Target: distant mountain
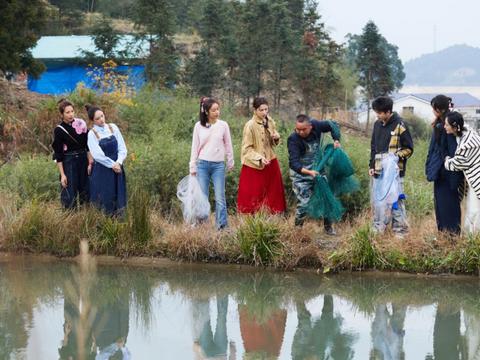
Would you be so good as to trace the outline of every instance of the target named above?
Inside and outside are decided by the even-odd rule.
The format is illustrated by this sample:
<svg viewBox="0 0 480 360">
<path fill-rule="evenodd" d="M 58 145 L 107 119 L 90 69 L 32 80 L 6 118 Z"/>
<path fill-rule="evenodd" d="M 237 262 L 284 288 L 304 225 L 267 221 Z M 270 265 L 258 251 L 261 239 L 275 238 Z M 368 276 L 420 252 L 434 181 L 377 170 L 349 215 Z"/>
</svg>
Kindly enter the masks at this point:
<svg viewBox="0 0 480 360">
<path fill-rule="evenodd" d="M 420 57 L 409 61 L 404 64 L 404 69 L 406 76 L 403 84 L 408 85 L 433 86 L 480 86 L 480 49 L 466 45 L 456 45 L 434 53 L 424 55 Z"/>
</svg>

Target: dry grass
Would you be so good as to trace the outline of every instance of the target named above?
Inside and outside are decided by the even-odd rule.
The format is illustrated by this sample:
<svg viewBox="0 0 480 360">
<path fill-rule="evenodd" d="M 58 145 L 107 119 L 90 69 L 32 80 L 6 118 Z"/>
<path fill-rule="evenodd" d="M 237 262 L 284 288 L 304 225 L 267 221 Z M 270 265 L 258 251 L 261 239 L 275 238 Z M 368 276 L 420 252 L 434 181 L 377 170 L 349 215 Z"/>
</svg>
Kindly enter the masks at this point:
<svg viewBox="0 0 480 360">
<path fill-rule="evenodd" d="M 88 239 L 93 254 L 112 254 L 120 256 L 162 256 L 181 261 L 244 264 L 290 270 L 298 268 L 309 268 L 320 269 L 324 272 L 347 270 L 366 270 L 370 269 L 427 273 L 478 273 L 480 262 L 480 237 L 470 236 L 451 237 L 437 232 L 433 216 L 412 219 L 409 233 L 403 238 L 397 238 L 390 230 L 379 236 L 370 231 L 370 212 L 365 212 L 354 218 L 336 225 L 338 236 L 329 236 L 324 233 L 322 221 L 309 220 L 302 228 L 295 227 L 293 215 L 287 217 L 262 214 L 255 217 L 234 214 L 229 217 L 229 228 L 221 231 L 215 230 L 213 214 L 208 222 L 194 227 L 182 223 L 176 218 L 166 218 L 154 210 L 141 216 L 139 211 L 131 211 L 129 217 L 123 222 L 107 217 L 97 210 L 89 207 L 76 211 L 63 211 L 56 202 L 33 202 L 25 204 L 17 211 L 17 200 L 4 194 L 0 194 L 0 245 L 6 250 L 21 252 L 49 253 L 62 256 L 76 256 L 81 239 Z M 148 236 L 134 234 L 144 231 Z M 136 206 L 141 207 L 141 200 Z"/>
</svg>

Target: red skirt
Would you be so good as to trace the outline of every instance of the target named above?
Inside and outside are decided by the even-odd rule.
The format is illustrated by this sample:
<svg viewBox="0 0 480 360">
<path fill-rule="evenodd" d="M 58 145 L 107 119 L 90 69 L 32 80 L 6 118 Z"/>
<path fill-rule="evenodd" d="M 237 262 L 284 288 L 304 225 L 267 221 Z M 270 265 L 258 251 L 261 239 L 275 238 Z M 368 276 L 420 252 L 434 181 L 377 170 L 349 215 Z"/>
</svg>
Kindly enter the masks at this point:
<svg viewBox="0 0 480 360">
<path fill-rule="evenodd" d="M 281 213 L 286 211 L 286 205 L 284 188 L 279 164 L 277 159 L 272 159 L 270 163 L 261 170 L 256 169 L 243 165 L 240 174 L 237 202 L 237 208 L 239 213 L 245 213 L 252 214 L 264 207 L 272 213 Z"/>
</svg>

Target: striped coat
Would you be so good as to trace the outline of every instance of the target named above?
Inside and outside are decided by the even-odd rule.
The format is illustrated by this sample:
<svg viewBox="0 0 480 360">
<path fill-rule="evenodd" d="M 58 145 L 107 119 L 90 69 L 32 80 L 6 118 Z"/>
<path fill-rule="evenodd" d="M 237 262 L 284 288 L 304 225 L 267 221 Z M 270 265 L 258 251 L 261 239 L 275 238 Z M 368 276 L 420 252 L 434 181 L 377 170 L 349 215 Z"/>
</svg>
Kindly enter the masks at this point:
<svg viewBox="0 0 480 360">
<path fill-rule="evenodd" d="M 454 157 L 450 158 L 447 157 L 445 161 L 445 169 L 452 171 L 463 171 L 470 188 L 472 188 L 478 198 L 480 199 L 480 135 L 475 131 L 467 130 L 462 136 L 455 152 Z"/>
</svg>

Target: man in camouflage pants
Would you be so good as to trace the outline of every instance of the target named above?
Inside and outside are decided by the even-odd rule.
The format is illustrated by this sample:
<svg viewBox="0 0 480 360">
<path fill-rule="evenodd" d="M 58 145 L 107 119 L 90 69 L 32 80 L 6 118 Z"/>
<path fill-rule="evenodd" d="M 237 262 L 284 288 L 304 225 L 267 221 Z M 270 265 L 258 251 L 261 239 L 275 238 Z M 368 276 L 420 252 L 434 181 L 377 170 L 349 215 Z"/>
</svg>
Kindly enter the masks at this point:
<svg viewBox="0 0 480 360">
<path fill-rule="evenodd" d="M 289 137 L 287 142 L 289 157 L 290 176 L 292 181 L 293 189 L 297 199 L 297 205 L 295 219 L 295 226 L 302 226 L 307 215 L 307 205 L 313 193 L 314 178 L 320 175 L 318 172 L 312 169 L 316 154 L 321 148 L 323 133 L 330 132 L 333 139 L 335 148 L 340 147 L 340 134 L 334 130 L 329 121 L 321 121 L 310 119 L 307 115 L 301 114 L 296 116 L 295 130 Z M 324 227 L 327 234 L 336 235 L 331 223 L 324 218 Z"/>
</svg>

